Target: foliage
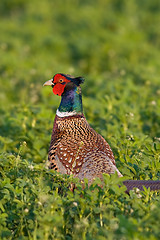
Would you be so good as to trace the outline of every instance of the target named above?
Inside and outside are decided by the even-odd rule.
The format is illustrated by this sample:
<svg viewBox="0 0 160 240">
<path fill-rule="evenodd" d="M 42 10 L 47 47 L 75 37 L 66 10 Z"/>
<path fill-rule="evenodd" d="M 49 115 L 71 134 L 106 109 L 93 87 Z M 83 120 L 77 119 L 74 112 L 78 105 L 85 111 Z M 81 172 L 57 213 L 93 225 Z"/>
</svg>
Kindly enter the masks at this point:
<svg viewBox="0 0 160 240">
<path fill-rule="evenodd" d="M 33 1 L 15 0 L 0 0 L 0 26 L 1 30 L 0 45 L 1 62 L 0 67 L 0 191 L 0 239 L 99 239 L 159 239 L 160 206 L 158 193 L 153 193 L 146 189 L 142 192 L 132 191 L 129 197 L 125 192 L 125 188 L 116 175 L 110 176 L 104 176 L 105 182 L 102 190 L 99 186 L 99 179 L 95 180 L 94 184 L 88 189 L 87 182 L 83 188 L 77 179 L 67 176 L 63 176 L 46 168 L 47 153 L 49 145 L 55 111 L 58 105 L 58 97 L 53 95 L 51 88 L 42 88 L 43 83 L 55 73 L 60 72 L 83 76 L 87 79 L 82 86 L 84 111 L 86 117 L 91 126 L 107 140 L 113 150 L 118 167 L 126 179 L 152 179 L 156 180 L 160 178 L 160 72 L 160 30 L 159 26 L 160 16 L 160 5 L 158 0 L 129 0 L 107 0 L 88 0 L 84 1 L 76 0 Z M 77 185 L 74 193 L 68 189 L 73 182 Z"/>
<path fill-rule="evenodd" d="M 30 164 L 27 160 L 21 159 L 19 155 L 5 154 L 1 154 L 1 182 L 0 186 L 1 190 L 1 201 L 0 205 L 1 213 L 0 219 L 1 239 L 21 239 L 22 235 L 26 239 L 118 239 L 153 239 L 158 239 L 160 229 L 156 227 L 160 214 L 159 196 L 150 192 L 150 190 L 146 190 L 142 193 L 138 194 L 131 192 L 130 196 L 125 193 L 125 187 L 121 184 L 122 180 L 115 175 L 111 176 L 105 175 L 103 188 L 99 187 L 99 183 L 98 178 L 89 189 L 86 182 L 84 188 L 77 180 L 67 176 L 63 176 L 45 168 L 43 164 Z M 74 193 L 68 189 L 71 182 L 77 184 Z M 117 184 L 121 185 L 119 188 Z"/>
</svg>

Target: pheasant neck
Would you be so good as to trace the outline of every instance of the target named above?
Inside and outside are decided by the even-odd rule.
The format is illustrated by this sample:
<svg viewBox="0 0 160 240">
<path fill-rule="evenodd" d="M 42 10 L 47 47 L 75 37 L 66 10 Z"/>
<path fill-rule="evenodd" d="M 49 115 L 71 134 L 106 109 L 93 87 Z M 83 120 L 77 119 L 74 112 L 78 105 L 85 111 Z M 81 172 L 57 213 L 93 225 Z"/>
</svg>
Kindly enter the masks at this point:
<svg viewBox="0 0 160 240">
<path fill-rule="evenodd" d="M 83 114 L 82 101 L 81 90 L 80 86 L 74 86 L 73 88 L 69 89 L 66 90 L 62 95 L 61 102 L 59 108 L 57 110 L 56 114 L 60 117 L 64 117 L 76 115 L 78 114 L 79 115 Z"/>
</svg>

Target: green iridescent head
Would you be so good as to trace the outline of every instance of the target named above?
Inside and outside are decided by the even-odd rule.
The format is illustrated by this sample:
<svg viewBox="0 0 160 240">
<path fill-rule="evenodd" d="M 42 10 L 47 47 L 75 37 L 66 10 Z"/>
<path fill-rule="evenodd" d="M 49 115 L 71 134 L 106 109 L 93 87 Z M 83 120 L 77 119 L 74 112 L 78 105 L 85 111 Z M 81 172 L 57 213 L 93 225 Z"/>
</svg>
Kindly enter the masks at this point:
<svg viewBox="0 0 160 240">
<path fill-rule="evenodd" d="M 82 101 L 81 90 L 80 83 L 81 85 L 84 81 L 84 78 L 80 77 L 74 77 L 70 75 L 64 74 L 56 74 L 52 79 L 46 82 L 45 82 L 44 86 L 49 85 L 53 88 L 53 93 L 62 97 L 60 105 L 58 109 L 59 112 L 64 112 L 81 114 L 83 112 L 82 107 Z"/>
</svg>

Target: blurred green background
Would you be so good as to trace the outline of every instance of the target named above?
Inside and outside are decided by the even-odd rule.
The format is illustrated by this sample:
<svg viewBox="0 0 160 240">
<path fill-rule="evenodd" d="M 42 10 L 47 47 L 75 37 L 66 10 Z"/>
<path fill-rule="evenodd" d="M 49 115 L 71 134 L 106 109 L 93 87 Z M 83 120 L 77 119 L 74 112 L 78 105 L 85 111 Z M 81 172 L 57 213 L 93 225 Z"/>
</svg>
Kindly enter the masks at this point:
<svg viewBox="0 0 160 240">
<path fill-rule="evenodd" d="M 105 137 L 113 149 L 118 166 L 123 173 L 132 176 L 146 178 L 145 166 L 148 170 L 147 177 L 155 177 L 159 168 L 159 152 L 158 148 L 160 139 L 160 29 L 160 2 L 156 0 L 148 1 L 128 0 L 94 0 L 90 1 L 70 0 L 65 1 L 59 0 L 51 1 L 25 0 L 0 0 L 0 7 L 0 111 L 1 115 L 0 122 L 0 145 L 2 153 L 19 153 L 21 144 L 25 146 L 21 154 L 26 160 L 37 162 L 46 162 L 47 154 L 55 111 L 58 106 L 60 99 L 52 94 L 52 89 L 42 87 L 43 83 L 59 72 L 84 76 L 86 80 L 82 86 L 84 109 L 85 116 L 93 128 Z M 129 162 L 131 170 L 127 172 Z"/>
<path fill-rule="evenodd" d="M 152 193 L 146 189 L 142 193 L 132 192 L 127 196 L 124 187 L 120 188 L 116 185 L 123 181 L 114 175 L 104 177 L 105 184 L 102 190 L 98 185 L 98 179 L 89 190 L 87 185 L 83 188 L 78 182 L 74 193 L 69 190 L 68 186 L 77 180 L 67 176 L 62 176 L 45 167 L 55 113 L 60 101 L 60 97 L 54 95 L 51 88 L 43 87 L 43 83 L 59 72 L 83 76 L 86 80 L 82 86 L 84 113 L 90 125 L 107 140 L 111 147 L 115 156 L 117 167 L 127 179 L 160 179 L 160 0 L 58 0 L 0 0 L 0 239 L 6 240 L 15 239 L 20 240 L 31 239 L 100 240 L 109 239 L 138 240 L 158 240 L 160 235 L 160 209 L 158 193 Z"/>
</svg>

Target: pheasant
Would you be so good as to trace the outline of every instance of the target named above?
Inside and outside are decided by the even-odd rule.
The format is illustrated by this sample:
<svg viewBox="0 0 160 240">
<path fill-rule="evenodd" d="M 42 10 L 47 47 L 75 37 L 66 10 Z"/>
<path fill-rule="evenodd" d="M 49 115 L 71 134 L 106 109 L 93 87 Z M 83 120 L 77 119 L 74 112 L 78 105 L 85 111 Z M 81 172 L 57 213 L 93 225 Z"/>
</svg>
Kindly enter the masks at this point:
<svg viewBox="0 0 160 240">
<path fill-rule="evenodd" d="M 122 175 L 116 166 L 114 156 L 112 151 L 109 145 L 101 135 L 91 128 L 83 114 L 81 89 L 80 85 L 85 81 L 82 77 L 74 77 L 70 75 L 58 73 L 52 79 L 45 82 L 43 86 L 51 86 L 55 95 L 61 96 L 61 101 L 59 106 L 57 110 L 53 126 L 53 130 L 49 150 L 48 159 L 50 164 L 49 168 L 57 171 L 63 174 L 72 174 L 76 177 L 83 181 L 86 177 L 88 180 L 88 184 L 90 185 L 95 177 L 99 177 L 101 180 L 103 177 L 102 173 L 112 174 L 117 172 L 118 176 L 122 178 Z M 124 181 L 124 184 L 130 189 L 136 187 L 139 182 L 132 180 Z M 141 184 L 138 185 L 140 189 L 142 188 Z M 143 180 L 143 185 L 146 185 Z M 160 180 L 159 182 L 159 189 L 160 187 Z"/>
</svg>

